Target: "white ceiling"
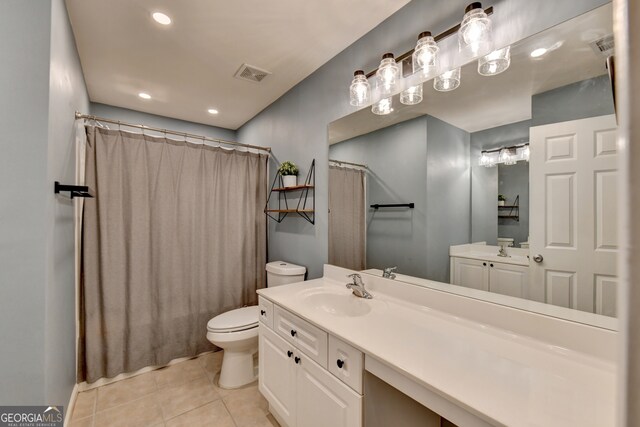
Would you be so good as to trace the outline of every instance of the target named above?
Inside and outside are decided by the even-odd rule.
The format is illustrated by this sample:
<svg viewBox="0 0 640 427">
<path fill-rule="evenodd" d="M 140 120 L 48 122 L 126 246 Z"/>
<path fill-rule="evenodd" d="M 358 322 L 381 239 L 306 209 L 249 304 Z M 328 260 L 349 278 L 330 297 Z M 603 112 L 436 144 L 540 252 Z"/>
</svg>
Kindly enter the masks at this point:
<svg viewBox="0 0 640 427">
<path fill-rule="evenodd" d="M 65 0 L 74 33 L 91 101 L 232 129 L 238 128 L 326 62 L 406 4 L 410 0 L 284 0 L 272 1 L 250 0 L 234 1 L 212 0 Z M 233 77 L 243 62 L 272 72 L 260 83 L 247 82 Z M 154 11 L 166 13 L 174 20 L 170 26 L 163 26 L 150 19 Z M 142 100 L 136 95 L 140 92 L 150 93 L 152 100 Z M 220 111 L 215 117 L 206 112 L 209 107 Z"/>
<path fill-rule="evenodd" d="M 329 127 L 329 144 L 335 143 L 361 135 L 404 121 L 427 114 L 431 115 L 468 132 L 474 132 L 524 120 L 531 119 L 531 96 L 579 81 L 606 74 L 605 58 L 594 53 L 588 42 L 612 33 L 612 5 L 608 4 L 516 43 L 511 49 L 511 67 L 498 76 L 484 77 L 477 73 L 477 60 L 461 68 L 461 85 L 452 92 L 439 92 L 434 90 L 432 81 L 424 82 L 424 98 L 421 104 L 408 107 L 399 103 L 398 96 L 394 97 L 394 112 L 385 116 L 375 116 L 368 107 L 331 123 Z M 531 58 L 530 54 L 536 47 L 555 48 L 540 58 Z"/>
</svg>

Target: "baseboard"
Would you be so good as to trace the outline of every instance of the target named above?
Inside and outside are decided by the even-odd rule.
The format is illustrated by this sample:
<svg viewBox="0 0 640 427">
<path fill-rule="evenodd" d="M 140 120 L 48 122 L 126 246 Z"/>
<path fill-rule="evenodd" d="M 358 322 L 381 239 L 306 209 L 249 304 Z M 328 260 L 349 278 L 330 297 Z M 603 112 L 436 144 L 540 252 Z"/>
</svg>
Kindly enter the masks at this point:
<svg viewBox="0 0 640 427">
<path fill-rule="evenodd" d="M 72 391 L 66 410 L 64 422 L 64 426 L 66 426 L 70 425 L 71 418 L 72 416 L 76 401 L 79 390 L 79 385 L 75 384 L 72 390 Z"/>
</svg>

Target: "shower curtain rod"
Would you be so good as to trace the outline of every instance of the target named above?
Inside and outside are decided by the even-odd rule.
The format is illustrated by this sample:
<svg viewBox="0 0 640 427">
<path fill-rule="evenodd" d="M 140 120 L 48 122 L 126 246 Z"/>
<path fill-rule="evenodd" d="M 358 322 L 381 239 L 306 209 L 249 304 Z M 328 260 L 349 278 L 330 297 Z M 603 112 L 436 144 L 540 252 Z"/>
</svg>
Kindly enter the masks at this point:
<svg viewBox="0 0 640 427">
<path fill-rule="evenodd" d="M 266 147 L 253 145 L 213 138 L 201 135 L 192 134 L 184 132 L 170 130 L 138 124 L 127 123 L 123 121 L 110 119 L 88 114 L 83 114 L 76 111 L 75 116 L 76 120 L 82 119 L 115 124 L 123 126 L 158 132 L 168 134 L 206 141 L 210 141 L 219 144 L 237 146 L 255 149 L 265 151 L 271 153 L 271 147 Z"/>
<path fill-rule="evenodd" d="M 368 166 L 363 164 L 354 163 L 350 162 L 337 160 L 331 159 L 329 159 L 329 162 L 332 162 L 340 164 L 345 164 L 360 167 L 367 169 L 368 169 Z"/>
</svg>

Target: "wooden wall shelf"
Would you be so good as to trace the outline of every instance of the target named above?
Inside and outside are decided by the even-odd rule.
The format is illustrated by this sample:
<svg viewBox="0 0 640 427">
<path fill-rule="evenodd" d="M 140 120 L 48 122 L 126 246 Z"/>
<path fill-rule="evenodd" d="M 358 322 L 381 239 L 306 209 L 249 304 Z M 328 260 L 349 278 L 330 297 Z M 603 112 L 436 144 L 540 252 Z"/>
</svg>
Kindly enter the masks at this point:
<svg viewBox="0 0 640 427">
<path fill-rule="evenodd" d="M 277 172 L 270 190 L 265 207 L 264 212 L 268 217 L 279 223 L 283 221 L 288 214 L 297 214 L 312 224 L 315 222 L 315 158 L 312 162 L 306 177 L 304 183 L 296 186 L 288 187 L 284 187 L 281 174 Z M 287 194 L 296 191 L 300 192 L 299 198 L 295 209 L 290 207 Z M 278 203 L 277 208 L 270 208 L 270 201 L 274 192 L 278 193 Z M 311 209 L 306 205 L 311 202 Z M 310 191 L 314 192 L 310 197 L 309 193 Z"/>
</svg>

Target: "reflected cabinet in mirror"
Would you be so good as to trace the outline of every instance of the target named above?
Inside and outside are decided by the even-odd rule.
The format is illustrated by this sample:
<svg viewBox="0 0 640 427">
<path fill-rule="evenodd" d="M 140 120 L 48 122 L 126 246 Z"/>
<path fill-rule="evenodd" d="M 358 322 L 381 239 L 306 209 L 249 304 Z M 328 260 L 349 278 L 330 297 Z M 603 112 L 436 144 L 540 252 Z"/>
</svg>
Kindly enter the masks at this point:
<svg viewBox="0 0 640 427">
<path fill-rule="evenodd" d="M 481 76 L 477 59 L 461 67 L 459 87 L 450 91 L 435 91 L 433 81 L 423 82 L 423 101 L 416 105 L 402 105 L 397 94 L 392 98 L 394 111 L 384 116 L 375 115 L 366 107 L 329 125 L 329 262 L 336 265 L 565 318 L 614 328 L 616 311 L 617 203 L 618 189 L 616 135 L 613 94 L 606 63 L 613 50 L 611 5 L 605 5 L 510 46 L 510 63 L 505 71 L 492 76 Z"/>
</svg>

